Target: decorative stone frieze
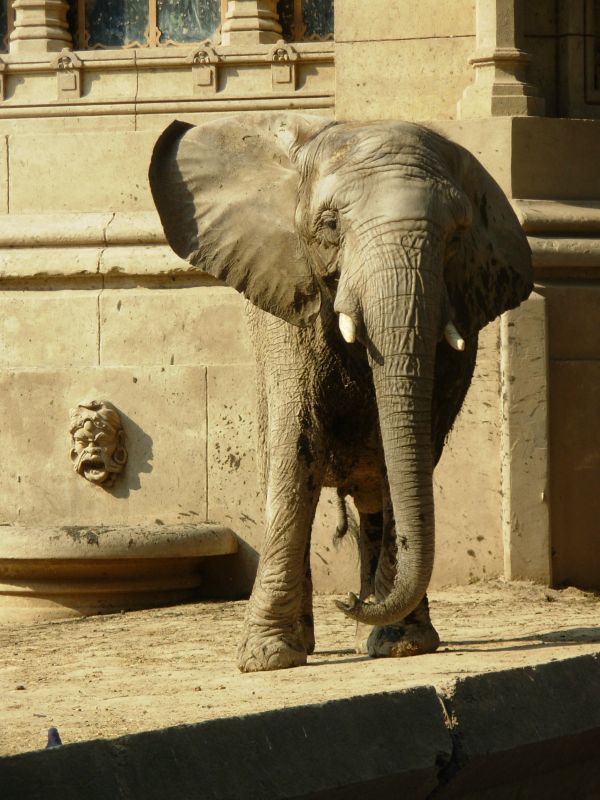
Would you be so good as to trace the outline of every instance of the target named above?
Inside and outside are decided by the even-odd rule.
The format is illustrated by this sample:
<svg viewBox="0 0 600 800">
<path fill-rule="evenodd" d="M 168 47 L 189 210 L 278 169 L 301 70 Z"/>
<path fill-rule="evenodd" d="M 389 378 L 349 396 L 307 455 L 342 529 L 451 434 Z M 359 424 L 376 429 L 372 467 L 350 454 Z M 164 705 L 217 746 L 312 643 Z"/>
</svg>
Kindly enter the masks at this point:
<svg viewBox="0 0 600 800">
<path fill-rule="evenodd" d="M 85 400 L 70 411 L 71 422 L 70 429 L 72 440 L 70 455 L 75 472 L 94 484 L 108 488 L 112 486 L 126 464 L 128 455 L 125 445 L 125 434 L 122 427 L 120 416 L 112 404 L 103 400 Z"/>
<path fill-rule="evenodd" d="M 282 30 L 276 8 L 276 0 L 229 0 L 227 8 L 226 18 L 222 26 L 222 45 L 251 45 L 263 43 L 275 43 L 282 37 Z"/>
<path fill-rule="evenodd" d="M 218 87 L 218 81 L 217 66 L 219 61 L 219 57 L 214 49 L 208 41 L 192 52 L 186 61 L 191 64 L 193 91 L 194 95 L 210 96 L 216 94 Z"/>
<path fill-rule="evenodd" d="M 52 68 L 56 70 L 57 78 L 57 96 L 59 100 L 68 101 L 75 99 L 79 99 L 81 95 L 81 75 L 82 63 L 75 53 L 69 51 L 65 48 L 61 52 L 52 62 Z"/>
<path fill-rule="evenodd" d="M 476 53 L 468 62 L 474 67 L 475 80 L 465 91 L 458 105 L 458 116 L 463 119 L 496 116 L 542 116 L 546 106 L 536 87 L 527 81 L 526 73 L 531 57 L 518 46 L 521 33 L 521 19 L 523 7 L 520 0 L 477 0 L 476 13 Z"/>
<path fill-rule="evenodd" d="M 281 40 L 271 49 L 272 69 L 272 85 L 274 91 L 280 91 L 284 89 L 295 91 L 297 84 L 297 74 L 296 63 L 298 59 L 298 54 L 292 46 Z"/>
<path fill-rule="evenodd" d="M 57 52 L 66 47 L 72 49 L 72 41 L 67 22 L 68 3 L 63 0 L 14 0 L 15 20 L 14 28 L 10 36 L 10 53 Z"/>
</svg>

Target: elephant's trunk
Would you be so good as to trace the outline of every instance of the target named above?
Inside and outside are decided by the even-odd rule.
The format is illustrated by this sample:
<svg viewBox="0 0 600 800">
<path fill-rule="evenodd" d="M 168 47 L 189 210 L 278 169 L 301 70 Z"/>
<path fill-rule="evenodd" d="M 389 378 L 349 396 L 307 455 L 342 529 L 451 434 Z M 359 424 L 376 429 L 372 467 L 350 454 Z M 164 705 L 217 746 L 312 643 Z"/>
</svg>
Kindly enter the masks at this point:
<svg viewBox="0 0 600 800">
<path fill-rule="evenodd" d="M 432 263 L 435 248 L 422 237 L 404 237 L 403 244 L 392 260 L 388 254 L 384 263 L 371 272 L 362 299 L 364 328 L 369 342 L 371 363 L 379 413 L 380 428 L 396 531 L 395 540 L 386 544 L 392 553 L 382 553 L 380 569 L 387 557 L 396 562 L 393 584 L 386 596 L 374 603 L 363 602 L 351 594 L 349 606 L 341 606 L 347 615 L 365 624 L 384 625 L 399 621 L 416 608 L 426 592 L 432 572 L 434 552 L 434 513 L 432 479 L 431 411 L 436 343 L 439 336 L 441 272 L 438 265 Z"/>
</svg>

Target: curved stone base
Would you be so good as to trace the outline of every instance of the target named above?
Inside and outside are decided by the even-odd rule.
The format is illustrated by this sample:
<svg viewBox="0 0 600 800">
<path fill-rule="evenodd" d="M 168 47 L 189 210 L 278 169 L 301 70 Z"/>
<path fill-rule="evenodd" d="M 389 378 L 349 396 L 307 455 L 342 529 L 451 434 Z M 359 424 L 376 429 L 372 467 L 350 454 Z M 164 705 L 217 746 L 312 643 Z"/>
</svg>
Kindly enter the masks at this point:
<svg viewBox="0 0 600 800">
<path fill-rule="evenodd" d="M 44 620 L 162 606 L 193 600 L 201 583 L 202 562 L 208 557 L 236 553 L 238 539 L 228 528 L 208 524 L 128 527 L 70 527 L 43 529 L 9 527 L 0 529 L 0 622 L 36 622 Z"/>
</svg>

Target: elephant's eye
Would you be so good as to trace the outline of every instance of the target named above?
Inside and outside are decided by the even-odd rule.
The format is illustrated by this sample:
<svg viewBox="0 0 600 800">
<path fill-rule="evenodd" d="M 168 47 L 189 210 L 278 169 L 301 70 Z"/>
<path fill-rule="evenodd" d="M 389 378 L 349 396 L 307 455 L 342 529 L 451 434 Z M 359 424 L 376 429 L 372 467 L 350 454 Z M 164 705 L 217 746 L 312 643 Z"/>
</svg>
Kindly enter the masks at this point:
<svg viewBox="0 0 600 800">
<path fill-rule="evenodd" d="M 322 225 L 327 228 L 333 231 L 337 230 L 337 226 L 338 222 L 337 220 L 337 216 L 331 212 L 327 213 L 329 214 L 324 214 L 322 218 Z"/>
<path fill-rule="evenodd" d="M 337 245 L 339 238 L 338 216 L 334 211 L 328 210 L 321 214 L 318 224 L 318 230 L 317 235 L 321 242 L 327 245 Z"/>
</svg>

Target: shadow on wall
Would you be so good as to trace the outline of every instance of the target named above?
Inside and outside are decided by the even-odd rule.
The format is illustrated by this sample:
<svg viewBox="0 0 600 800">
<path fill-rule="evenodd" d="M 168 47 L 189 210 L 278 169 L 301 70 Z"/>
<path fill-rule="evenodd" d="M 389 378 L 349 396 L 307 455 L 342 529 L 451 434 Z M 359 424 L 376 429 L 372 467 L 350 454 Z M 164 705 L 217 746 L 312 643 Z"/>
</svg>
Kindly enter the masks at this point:
<svg viewBox="0 0 600 800">
<path fill-rule="evenodd" d="M 153 439 L 147 434 L 128 416 L 122 410 L 118 408 L 126 438 L 128 457 L 123 476 L 113 487 L 106 490 L 116 498 L 123 499 L 128 498 L 131 491 L 135 491 L 141 488 L 140 474 L 151 473 L 153 469 L 152 463 L 153 457 Z"/>
<path fill-rule="evenodd" d="M 209 558 L 204 560 L 202 568 L 202 581 L 198 595 L 198 599 L 225 600 L 231 600 L 246 599 L 250 594 L 258 566 L 259 552 L 248 543 L 238 536 L 238 550 L 236 554 Z"/>
</svg>

